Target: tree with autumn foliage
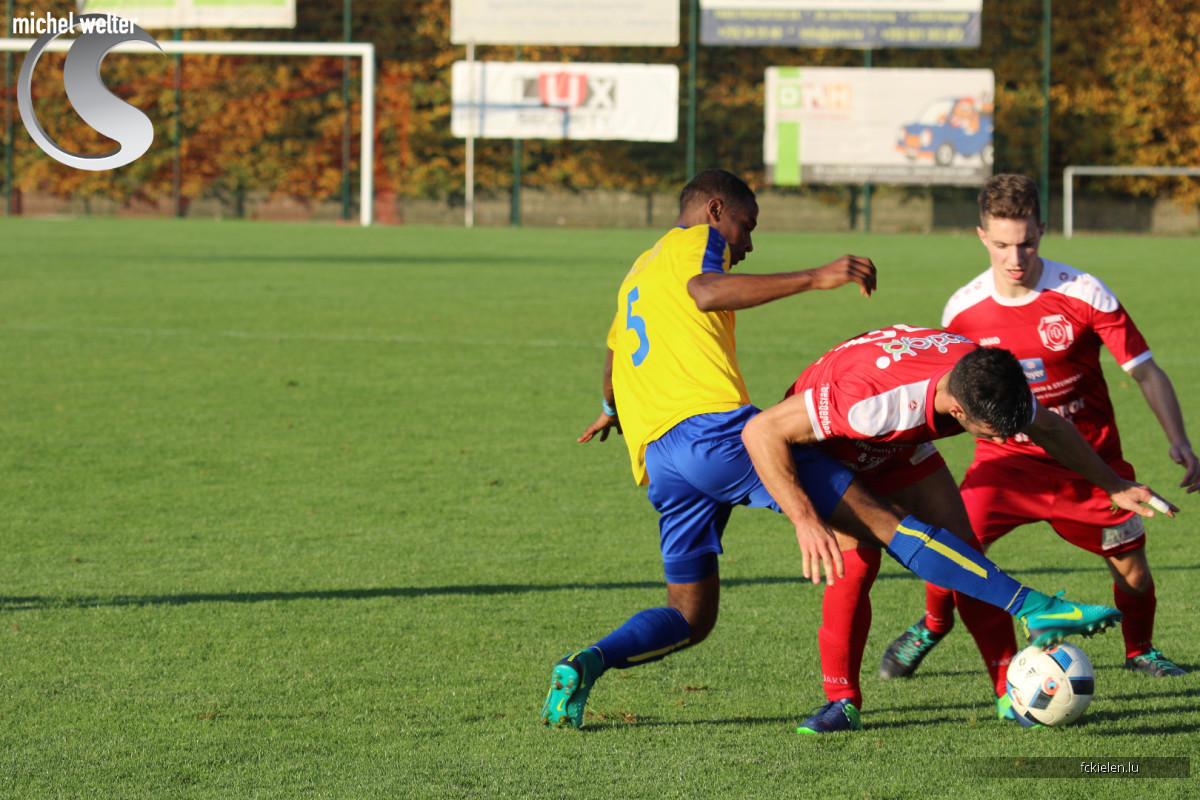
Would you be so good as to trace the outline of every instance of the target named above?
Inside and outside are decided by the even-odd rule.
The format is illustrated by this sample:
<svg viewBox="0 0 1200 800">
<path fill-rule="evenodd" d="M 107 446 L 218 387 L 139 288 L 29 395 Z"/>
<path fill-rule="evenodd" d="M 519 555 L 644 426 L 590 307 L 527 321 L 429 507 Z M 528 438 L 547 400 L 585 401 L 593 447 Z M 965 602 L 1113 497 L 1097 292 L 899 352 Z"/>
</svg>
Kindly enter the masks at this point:
<svg viewBox="0 0 1200 800">
<path fill-rule="evenodd" d="M 1200 0 L 1120 0 L 1106 9 L 1101 22 L 1107 29 L 1107 43 L 1098 55 L 1098 79 L 1090 86 L 1077 86 L 1081 112 L 1090 108 L 1102 135 L 1094 153 L 1080 154 L 1075 163 L 1088 163 L 1149 166 L 1195 166 L 1200 164 L 1200 48 Z M 1160 180 L 1142 177 L 1112 180 L 1110 186 L 1138 194 L 1154 194 L 1163 184 Z M 1168 185 L 1173 196 L 1191 205 L 1200 204 L 1200 184 L 1194 179 L 1173 179 Z"/>
<path fill-rule="evenodd" d="M 17 125 L 13 146 L 18 188 L 67 196 L 101 196 L 127 203 L 172 196 L 219 198 L 236 210 L 250 197 L 286 196 L 310 203 L 338 197 L 347 172 L 356 183 L 361 103 L 358 63 L 356 59 L 201 56 L 140 56 L 105 60 L 105 84 L 156 120 L 155 146 L 143 158 L 119 170 L 92 174 L 64 167 L 39 151 Z M 1200 0 L 1098 0 L 1085 8 L 1060 1 L 1053 6 L 1050 173 L 1057 178 L 1068 164 L 1171 166 L 1200 164 L 1200 73 L 1195 68 L 1200 30 Z M 377 63 L 375 186 L 379 196 L 453 198 L 463 192 L 465 145 L 450 134 L 450 67 L 466 53 L 449 42 L 449 0 L 353 0 L 350 38 L 375 43 Z M 990 68 L 996 73 L 996 169 L 1038 175 L 1042 169 L 1042 0 L 984 3 L 981 47 L 943 50 L 882 49 L 872 52 L 873 67 Z M 862 66 L 865 54 L 855 50 L 701 46 L 697 66 L 697 167 L 725 165 L 762 184 L 763 76 L 768 66 Z M 530 140 L 522 143 L 521 184 L 557 192 L 607 187 L 642 192 L 669 191 L 685 180 L 686 91 L 680 99 L 680 142 L 669 143 Z M 663 63 L 679 65 L 683 87 L 689 82 L 686 40 L 675 48 L 478 46 L 476 58 L 494 61 Z M 61 90 L 61 54 L 47 54 L 36 75 L 35 98 L 41 123 L 64 148 L 103 153 L 112 146 L 77 120 Z M 295 30 L 184 30 L 183 38 L 300 41 L 342 41 L 341 4 L 298 3 Z M 475 178 L 482 191 L 512 188 L 514 144 L 507 140 L 477 140 Z M 1122 177 L 1104 182 L 1112 190 L 1146 194 L 1165 192 L 1190 203 L 1200 201 L 1200 183 Z M 15 12 L 64 15 L 75 8 L 71 0 L 16 0 Z M 689 30 L 690 0 L 680 0 L 682 30 Z M 351 87 L 349 108 L 341 92 L 348 67 Z M 350 162 L 342 153 L 348 123 Z M 162 42 L 172 32 L 152 31 Z M 183 89 L 176 103 L 176 79 Z"/>
</svg>

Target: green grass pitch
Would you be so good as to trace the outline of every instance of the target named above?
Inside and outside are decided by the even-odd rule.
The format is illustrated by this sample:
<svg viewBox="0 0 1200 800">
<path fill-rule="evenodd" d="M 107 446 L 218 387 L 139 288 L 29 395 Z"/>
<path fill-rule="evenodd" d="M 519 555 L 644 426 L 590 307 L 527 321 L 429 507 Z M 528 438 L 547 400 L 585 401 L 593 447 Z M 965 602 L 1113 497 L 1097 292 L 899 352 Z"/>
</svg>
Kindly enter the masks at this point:
<svg viewBox="0 0 1200 800">
<path fill-rule="evenodd" d="M 884 646 L 921 613 L 922 587 L 887 558 L 873 594 L 875 619 L 864 666 L 864 733 L 798 737 L 793 728 L 822 700 L 816 643 L 821 591 L 801 580 L 798 552 L 787 521 L 766 511 L 736 510 L 725 539 L 723 616 L 707 643 L 652 665 L 603 677 L 584 731 L 546 731 L 537 722 L 551 663 L 664 597 L 654 512 L 631 480 L 623 443 L 574 442 L 599 411 L 603 342 L 621 276 L 658 232 L 350 227 L 92 219 L 54 221 L 0 220 L 0 521 L 0 798 L 113 798 L 926 798 L 1200 796 L 1196 779 L 987 777 L 976 759 L 1192 757 L 1200 740 L 1199 504 L 1176 488 L 1181 475 L 1138 389 L 1105 356 L 1127 453 L 1142 478 L 1184 508 L 1178 519 L 1148 522 L 1159 600 L 1156 643 L 1193 673 L 1170 681 L 1125 673 L 1119 632 L 1082 642 L 1097 668 L 1097 698 L 1077 727 L 1030 732 L 995 721 L 979 657 L 961 625 L 911 681 L 883 682 L 874 676 Z M 740 359 L 754 401 L 773 403 L 802 367 L 844 337 L 893 321 L 936 324 L 948 293 L 987 266 L 974 235 L 760 235 L 744 267 L 758 273 L 820 265 L 848 251 L 873 257 L 880 269 L 878 294 L 867 300 L 850 289 L 793 298 L 739 314 Z M 1200 436 L 1197 239 L 1052 236 L 1041 252 L 1101 275 L 1127 304 L 1175 384 L 1194 438 Z M 1093 603 L 1112 600 L 1104 566 L 1038 527 L 1016 531 L 993 549 L 993 558 L 1031 585 Z M 957 475 L 967 463 L 971 443 L 959 438 L 942 447 Z"/>
</svg>

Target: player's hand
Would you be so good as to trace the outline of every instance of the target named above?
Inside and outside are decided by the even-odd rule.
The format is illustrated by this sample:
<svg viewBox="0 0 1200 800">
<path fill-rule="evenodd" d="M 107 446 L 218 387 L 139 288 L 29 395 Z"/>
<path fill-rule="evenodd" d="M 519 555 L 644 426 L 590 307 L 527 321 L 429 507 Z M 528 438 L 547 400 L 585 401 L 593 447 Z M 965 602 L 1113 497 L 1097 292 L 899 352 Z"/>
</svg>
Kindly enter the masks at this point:
<svg viewBox="0 0 1200 800">
<path fill-rule="evenodd" d="M 1200 461 L 1192 450 L 1190 444 L 1186 443 L 1170 447 L 1170 456 L 1175 463 L 1179 464 L 1185 468 L 1185 475 L 1180 484 L 1180 488 L 1186 488 L 1188 493 L 1200 491 Z"/>
<path fill-rule="evenodd" d="M 594 436 L 599 433 L 601 442 L 605 442 L 611 430 L 615 429 L 618 434 L 623 434 L 618 417 L 602 413 L 597 420 L 588 427 L 585 431 L 577 440 L 580 443 L 585 443 L 591 441 Z"/>
<path fill-rule="evenodd" d="M 819 520 L 811 523 L 796 525 L 796 534 L 802 554 L 802 566 L 804 578 L 811 580 L 814 585 L 820 583 L 823 569 L 828 585 L 834 585 L 835 577 L 840 578 L 844 577 L 844 561 L 836 537 L 831 529 Z"/>
<path fill-rule="evenodd" d="M 815 289 L 833 289 L 850 282 L 858 284 L 862 295 L 869 297 L 875 289 L 877 270 L 871 259 L 849 255 L 845 255 L 834 261 L 813 270 Z"/>
<path fill-rule="evenodd" d="M 1146 486 L 1132 482 L 1127 482 L 1125 488 L 1110 494 L 1114 513 L 1118 508 L 1134 512 L 1143 517 L 1154 517 L 1154 511 L 1159 511 L 1173 518 L 1180 509 L 1151 490 Z"/>
</svg>

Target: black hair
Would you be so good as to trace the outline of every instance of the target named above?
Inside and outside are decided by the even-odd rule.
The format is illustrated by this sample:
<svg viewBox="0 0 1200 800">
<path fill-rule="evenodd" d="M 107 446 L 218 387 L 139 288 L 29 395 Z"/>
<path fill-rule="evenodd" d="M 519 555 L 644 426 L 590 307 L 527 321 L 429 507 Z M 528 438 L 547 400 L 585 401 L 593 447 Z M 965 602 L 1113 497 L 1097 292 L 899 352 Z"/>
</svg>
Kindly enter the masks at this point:
<svg viewBox="0 0 1200 800">
<path fill-rule="evenodd" d="M 1004 348 L 981 347 L 964 356 L 952 369 L 949 379 L 949 391 L 958 401 L 968 418 L 985 423 L 999 434 L 1009 438 L 1028 426 L 1033 416 L 1033 399 L 1024 371 L 1015 355 Z"/>
<path fill-rule="evenodd" d="M 681 191 L 679 200 L 681 213 L 686 211 L 694 203 L 698 201 L 705 202 L 715 196 L 731 206 L 744 206 L 755 200 L 755 194 L 741 177 L 722 169 L 714 168 L 705 170 L 696 175 Z"/>
</svg>

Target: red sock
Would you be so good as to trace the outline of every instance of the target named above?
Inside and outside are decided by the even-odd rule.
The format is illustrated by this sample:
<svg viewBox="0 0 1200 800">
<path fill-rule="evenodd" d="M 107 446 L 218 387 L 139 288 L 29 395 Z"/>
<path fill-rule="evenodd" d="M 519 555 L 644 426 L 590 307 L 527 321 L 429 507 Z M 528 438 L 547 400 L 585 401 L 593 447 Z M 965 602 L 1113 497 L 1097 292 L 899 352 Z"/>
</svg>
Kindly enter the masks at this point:
<svg viewBox="0 0 1200 800">
<path fill-rule="evenodd" d="M 1127 658 L 1147 653 L 1151 648 L 1151 644 L 1157 600 L 1154 584 L 1152 580 L 1149 587 L 1143 594 L 1137 595 L 1123 591 L 1114 584 L 1113 589 L 1115 607 L 1122 612 L 1122 633 L 1124 638 Z"/>
<path fill-rule="evenodd" d="M 954 597 L 962 621 L 974 638 L 998 697 L 1006 693 L 1006 678 L 1008 665 L 1017 652 L 1016 640 L 1011 615 L 995 606 L 956 592 Z"/>
<path fill-rule="evenodd" d="M 879 571 L 882 551 L 872 548 L 842 551 L 845 575 L 831 586 L 827 585 L 823 596 L 822 615 L 822 626 L 819 631 L 819 642 L 824 691 L 828 700 L 833 701 L 848 698 L 857 708 L 862 709 L 862 698 L 859 677 L 871 621 L 870 589 Z"/>
<path fill-rule="evenodd" d="M 952 591 L 926 582 L 926 608 L 925 625 L 932 632 L 936 634 L 945 634 L 952 628 L 954 620 L 954 597 Z"/>
</svg>

